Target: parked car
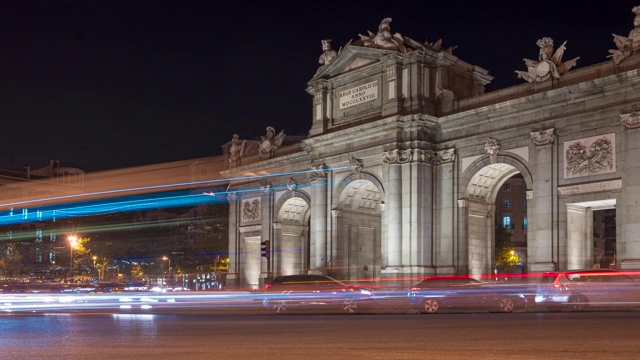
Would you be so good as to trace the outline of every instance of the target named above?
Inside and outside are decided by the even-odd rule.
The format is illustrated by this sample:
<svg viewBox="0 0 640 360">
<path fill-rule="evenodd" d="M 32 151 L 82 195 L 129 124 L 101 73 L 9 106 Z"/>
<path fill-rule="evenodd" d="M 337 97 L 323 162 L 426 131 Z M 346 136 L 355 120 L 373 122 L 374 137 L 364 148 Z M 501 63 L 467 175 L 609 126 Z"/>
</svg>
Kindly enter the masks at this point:
<svg viewBox="0 0 640 360">
<path fill-rule="evenodd" d="M 549 272 L 543 274 L 537 287 L 535 299 L 536 305 L 551 310 L 564 310 L 581 311 L 589 308 L 631 308 L 640 307 L 640 283 L 637 278 L 630 275 L 635 273 L 609 269 L 590 269 L 584 270 Z"/>
<path fill-rule="evenodd" d="M 424 279 L 411 288 L 408 294 L 408 302 L 410 307 L 422 313 L 432 314 L 444 310 L 461 310 L 465 311 L 478 310 L 509 313 L 517 309 L 527 307 L 527 301 L 525 296 L 511 287 L 503 286 L 498 283 L 492 283 L 481 281 L 469 276 L 431 276 Z"/>
<path fill-rule="evenodd" d="M 372 306 L 375 302 L 374 290 L 364 287 L 349 285 L 328 276 L 301 274 L 280 276 L 267 283 L 264 288 L 265 294 L 263 306 L 271 311 L 282 313 L 294 310 L 338 311 L 346 313 L 355 313 Z"/>
</svg>

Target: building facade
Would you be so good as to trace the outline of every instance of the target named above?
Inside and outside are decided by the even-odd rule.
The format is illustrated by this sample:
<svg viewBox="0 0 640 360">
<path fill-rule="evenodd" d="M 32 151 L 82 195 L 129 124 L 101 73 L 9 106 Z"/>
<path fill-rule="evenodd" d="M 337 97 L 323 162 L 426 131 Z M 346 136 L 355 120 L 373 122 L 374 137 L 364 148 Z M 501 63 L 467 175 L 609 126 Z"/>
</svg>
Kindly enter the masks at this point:
<svg viewBox="0 0 640 360">
<path fill-rule="evenodd" d="M 562 62 L 563 47 L 555 51 L 552 38 L 541 38 L 539 60 L 527 62 L 528 71 L 516 71 L 524 84 L 486 94 L 483 89 L 492 79 L 487 71 L 456 57 L 439 42 L 434 44 L 418 42 L 389 30 L 391 19 L 382 20 L 378 33 L 352 41 L 337 52 L 323 41 L 324 61 L 306 88 L 312 99 L 312 123 L 306 140 L 283 146 L 284 131 L 276 135 L 272 127 L 253 147 L 237 137 L 227 145 L 229 165 L 221 177 L 231 179 L 227 193 L 230 204 L 230 280 L 258 289 L 265 277 L 306 272 L 328 273 L 340 278 L 399 283 L 432 274 L 489 274 L 494 266 L 494 224 L 504 209 L 496 209 L 497 193 L 517 173 L 526 198 L 526 239 L 519 244 L 526 247 L 526 272 L 593 267 L 593 211 L 616 209 L 616 268 L 633 269 L 640 268 L 640 240 L 634 234 L 640 230 L 640 143 L 638 101 L 640 97 L 640 57 L 632 50 L 617 49 L 622 55 L 601 63 L 573 70 L 578 58 Z M 258 153 L 245 152 L 245 148 L 260 149 Z"/>
</svg>

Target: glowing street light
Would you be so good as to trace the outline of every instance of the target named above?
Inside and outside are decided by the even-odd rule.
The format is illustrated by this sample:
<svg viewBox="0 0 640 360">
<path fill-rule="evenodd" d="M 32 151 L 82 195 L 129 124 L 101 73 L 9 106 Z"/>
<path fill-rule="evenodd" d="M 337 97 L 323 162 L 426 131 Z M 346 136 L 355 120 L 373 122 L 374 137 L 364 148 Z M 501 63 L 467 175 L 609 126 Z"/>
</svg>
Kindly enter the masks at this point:
<svg viewBox="0 0 640 360">
<path fill-rule="evenodd" d="M 96 264 L 97 256 L 94 256 L 92 257 L 93 261 L 93 270 L 95 276 L 96 270 Z M 98 275 L 97 279 L 99 282 L 99 272 Z"/>
<path fill-rule="evenodd" d="M 73 235 L 72 235 L 68 237 L 70 253 L 69 277 L 70 280 L 73 276 L 73 248 L 77 245 L 78 241 L 78 240 L 77 236 Z"/>
</svg>

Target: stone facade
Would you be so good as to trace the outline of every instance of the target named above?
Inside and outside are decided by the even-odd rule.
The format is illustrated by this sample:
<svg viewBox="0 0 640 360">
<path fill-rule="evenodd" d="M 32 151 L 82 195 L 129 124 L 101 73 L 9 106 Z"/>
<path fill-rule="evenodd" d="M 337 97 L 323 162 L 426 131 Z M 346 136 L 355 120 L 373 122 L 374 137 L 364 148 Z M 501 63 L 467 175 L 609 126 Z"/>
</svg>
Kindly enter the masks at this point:
<svg viewBox="0 0 640 360">
<path fill-rule="evenodd" d="M 221 177 L 237 179 L 247 174 L 270 174 L 266 177 L 230 181 L 229 198 L 232 202 L 230 218 L 231 281 L 258 289 L 266 277 L 305 272 L 325 273 L 344 279 L 362 279 L 394 285 L 414 282 L 417 277 L 434 274 L 488 274 L 493 268 L 495 198 L 499 188 L 510 177 L 520 172 L 526 185 L 528 211 L 527 272 L 591 267 L 589 216 L 594 209 L 616 208 L 617 268 L 640 269 L 640 216 L 640 136 L 637 111 L 640 94 L 640 56 L 633 53 L 617 63 L 612 60 L 582 68 L 570 69 L 577 61 L 551 75 L 485 95 L 483 87 L 493 79 L 486 70 L 460 60 L 440 44 L 420 43 L 390 31 L 390 19 L 384 19 L 378 34 L 369 34 L 344 46 L 318 69 L 306 88 L 312 99 L 312 120 L 307 139 L 275 149 L 267 158 L 256 156 L 236 157 Z M 245 217 L 242 207 L 258 198 L 258 216 Z M 263 240 L 270 240 L 270 258 L 259 256 L 259 246 Z"/>
</svg>

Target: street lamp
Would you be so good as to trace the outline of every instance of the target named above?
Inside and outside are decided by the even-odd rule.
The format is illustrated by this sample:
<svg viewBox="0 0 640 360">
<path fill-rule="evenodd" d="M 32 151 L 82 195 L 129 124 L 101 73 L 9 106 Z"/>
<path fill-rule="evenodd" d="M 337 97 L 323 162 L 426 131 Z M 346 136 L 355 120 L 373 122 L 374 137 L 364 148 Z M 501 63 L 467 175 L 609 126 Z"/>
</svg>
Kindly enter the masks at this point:
<svg viewBox="0 0 640 360">
<path fill-rule="evenodd" d="M 78 240 L 77 236 L 73 235 L 72 235 L 68 237 L 70 252 L 70 259 L 69 274 L 69 278 L 70 280 L 73 276 L 73 247 L 77 245 Z"/>
<path fill-rule="evenodd" d="M 97 256 L 94 256 L 92 257 L 93 261 L 93 272 L 95 276 L 96 270 L 96 264 Z M 99 281 L 99 274 L 98 272 L 97 280 Z"/>
<path fill-rule="evenodd" d="M 169 282 L 171 279 L 171 265 L 170 258 L 166 256 L 165 257 L 164 255 L 163 260 L 168 260 L 168 266 Z"/>
</svg>

